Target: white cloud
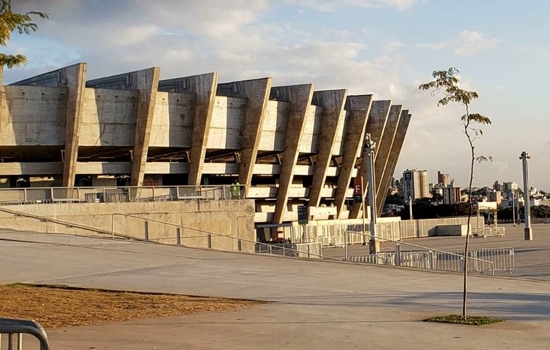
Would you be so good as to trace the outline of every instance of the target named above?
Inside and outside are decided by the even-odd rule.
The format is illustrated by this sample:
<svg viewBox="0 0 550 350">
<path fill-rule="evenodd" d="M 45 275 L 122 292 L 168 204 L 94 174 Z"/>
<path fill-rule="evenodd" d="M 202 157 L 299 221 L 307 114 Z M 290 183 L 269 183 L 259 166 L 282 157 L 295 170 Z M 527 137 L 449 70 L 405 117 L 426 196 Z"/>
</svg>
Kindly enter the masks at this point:
<svg viewBox="0 0 550 350">
<path fill-rule="evenodd" d="M 483 34 L 477 31 L 465 30 L 459 33 L 453 40 L 446 40 L 436 43 L 429 43 L 415 44 L 415 47 L 421 48 L 425 48 L 437 51 L 454 47 L 453 51 L 456 55 L 465 56 L 471 56 L 483 51 L 496 48 L 500 42 L 500 40 L 494 38 L 490 39 L 485 38 Z"/>
<path fill-rule="evenodd" d="M 287 3 L 322 12 L 333 12 L 347 6 L 352 6 L 364 8 L 377 8 L 384 7 L 393 8 L 402 11 L 410 8 L 417 4 L 426 1 L 424 0 L 286 0 Z"/>
<path fill-rule="evenodd" d="M 463 30 L 458 36 L 459 40 L 461 41 L 461 45 L 454 50 L 454 54 L 466 56 L 473 55 L 485 50 L 492 49 L 497 47 L 500 41 L 497 39 L 488 39 L 484 38 L 483 34 L 477 31 Z"/>
</svg>

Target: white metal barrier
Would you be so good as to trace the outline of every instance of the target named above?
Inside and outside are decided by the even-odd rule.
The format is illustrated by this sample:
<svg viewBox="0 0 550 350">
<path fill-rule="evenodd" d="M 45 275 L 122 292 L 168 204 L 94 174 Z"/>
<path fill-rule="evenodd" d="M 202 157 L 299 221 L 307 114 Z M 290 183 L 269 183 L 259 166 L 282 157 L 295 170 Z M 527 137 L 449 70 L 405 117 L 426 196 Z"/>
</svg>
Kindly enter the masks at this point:
<svg viewBox="0 0 550 350">
<path fill-rule="evenodd" d="M 402 251 L 397 243 L 395 252 L 388 252 L 359 256 L 349 256 L 348 261 L 395 266 L 403 266 L 422 269 L 435 270 L 454 272 L 463 272 L 464 266 L 464 257 L 463 252 L 449 252 L 431 249 L 425 250 Z M 513 248 L 482 248 L 468 251 L 468 272 L 485 273 L 489 273 L 493 274 L 497 271 L 503 271 L 507 274 L 511 274 L 515 267 L 515 256 Z"/>
</svg>

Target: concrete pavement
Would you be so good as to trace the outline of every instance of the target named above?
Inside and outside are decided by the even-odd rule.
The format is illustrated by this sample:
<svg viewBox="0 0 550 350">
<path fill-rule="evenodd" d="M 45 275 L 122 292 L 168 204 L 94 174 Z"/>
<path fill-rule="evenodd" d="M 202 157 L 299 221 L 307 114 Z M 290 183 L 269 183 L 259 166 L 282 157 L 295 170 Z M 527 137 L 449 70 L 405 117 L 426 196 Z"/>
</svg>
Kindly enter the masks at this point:
<svg viewBox="0 0 550 350">
<path fill-rule="evenodd" d="M 220 349 L 273 349 L 277 348 L 302 349 L 366 348 L 391 349 L 544 349 L 550 341 L 550 286 L 547 282 L 495 277 L 470 277 L 469 305 L 471 314 L 481 314 L 506 318 L 508 323 L 486 327 L 474 327 L 423 323 L 418 321 L 428 316 L 460 312 L 462 280 L 460 275 L 392 268 L 209 251 L 135 242 L 71 236 L 2 232 L 0 236 L 0 283 L 22 282 L 51 284 L 55 283 L 86 287 L 255 299 L 275 302 L 234 312 L 200 314 L 99 326 L 70 328 L 48 331 L 55 349 Z"/>
</svg>

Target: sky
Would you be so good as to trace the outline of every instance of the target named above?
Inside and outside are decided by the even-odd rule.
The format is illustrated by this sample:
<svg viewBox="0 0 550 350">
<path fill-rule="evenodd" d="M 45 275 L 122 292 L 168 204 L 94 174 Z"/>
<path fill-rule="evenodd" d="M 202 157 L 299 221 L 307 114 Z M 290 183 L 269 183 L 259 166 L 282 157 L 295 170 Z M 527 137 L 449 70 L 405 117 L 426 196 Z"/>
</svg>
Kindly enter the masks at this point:
<svg viewBox="0 0 550 350">
<path fill-rule="evenodd" d="M 489 116 L 493 125 L 482 127 L 484 136 L 475 141 L 477 155 L 491 156 L 493 161 L 476 164 L 474 186 L 491 186 L 495 180 L 522 183 L 522 165 L 519 157 L 522 151 L 530 152 L 530 186 L 550 190 L 550 126 L 545 103 L 550 95 L 550 37 L 543 33 L 550 33 L 550 0 L 522 1 L 501 0 L 231 0 L 15 0 L 14 10 L 48 12 L 50 20 L 37 20 L 39 31 L 29 36 L 15 34 L 4 52 L 26 54 L 29 61 L 26 66 L 5 71 L 5 84 L 79 62 L 88 62 L 88 79 L 157 66 L 161 67 L 161 79 L 218 71 L 223 82 L 272 76 L 274 86 L 313 83 L 316 90 L 348 88 L 350 94 L 374 94 L 377 99 L 391 99 L 393 104 L 401 104 L 413 114 L 394 177 L 399 179 L 405 169 L 428 169 L 431 182 L 436 182 L 438 170 L 450 174 L 456 185 L 466 187 L 469 177 L 469 146 L 460 121 L 463 111 L 459 105 L 438 107 L 436 97 L 418 89 L 419 84 L 430 81 L 433 70 L 459 69 L 460 88 L 477 91 L 480 98 L 472 103 L 470 111 Z"/>
</svg>

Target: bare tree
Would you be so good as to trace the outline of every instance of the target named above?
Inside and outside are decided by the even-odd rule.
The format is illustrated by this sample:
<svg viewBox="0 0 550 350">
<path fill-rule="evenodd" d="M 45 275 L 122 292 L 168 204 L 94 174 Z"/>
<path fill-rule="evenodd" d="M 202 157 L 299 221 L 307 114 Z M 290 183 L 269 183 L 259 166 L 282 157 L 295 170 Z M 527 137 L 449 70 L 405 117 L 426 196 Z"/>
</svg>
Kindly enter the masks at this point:
<svg viewBox="0 0 550 350">
<path fill-rule="evenodd" d="M 32 11 L 24 13 L 17 13 L 12 11 L 12 0 L 0 0 L 0 45 L 6 47 L 11 38 L 11 33 L 17 30 L 19 34 L 28 34 L 37 31 L 38 27 L 36 23 L 33 22 L 33 16 L 44 19 L 48 18 L 48 14 L 40 12 Z M 21 54 L 11 55 L 0 53 L 0 68 L 6 66 L 10 68 L 25 64 L 27 60 L 26 56 Z"/>
<path fill-rule="evenodd" d="M 476 156 L 475 140 L 484 134 L 482 130 L 473 126 L 477 125 L 488 125 L 492 123 L 489 118 L 478 113 L 470 113 L 470 106 L 472 101 L 479 98 L 477 92 L 464 90 L 458 86 L 459 79 L 456 75 L 460 72 L 455 68 L 449 68 L 448 70 L 436 71 L 432 73 L 433 80 L 419 86 L 419 90 L 429 90 L 432 96 L 442 95 L 438 102 L 438 106 L 444 106 L 450 103 L 459 103 L 464 109 L 465 113 L 461 118 L 463 125 L 463 130 L 468 142 L 471 157 L 470 161 L 469 196 L 469 207 L 467 223 L 467 231 L 464 250 L 463 277 L 463 294 L 462 317 L 467 319 L 467 291 L 468 255 L 468 251 L 470 232 L 470 226 L 473 206 L 471 197 L 474 174 L 474 167 L 476 160 L 478 162 L 491 160 L 491 157 L 480 156 Z"/>
</svg>

